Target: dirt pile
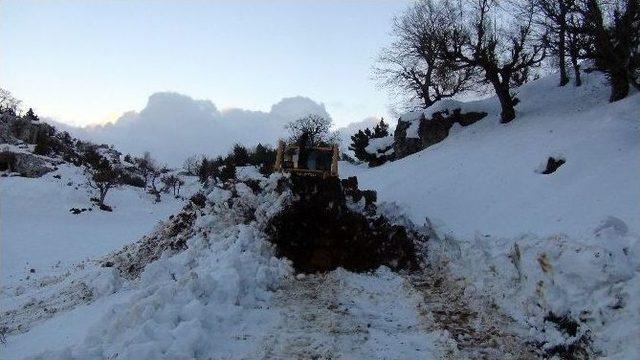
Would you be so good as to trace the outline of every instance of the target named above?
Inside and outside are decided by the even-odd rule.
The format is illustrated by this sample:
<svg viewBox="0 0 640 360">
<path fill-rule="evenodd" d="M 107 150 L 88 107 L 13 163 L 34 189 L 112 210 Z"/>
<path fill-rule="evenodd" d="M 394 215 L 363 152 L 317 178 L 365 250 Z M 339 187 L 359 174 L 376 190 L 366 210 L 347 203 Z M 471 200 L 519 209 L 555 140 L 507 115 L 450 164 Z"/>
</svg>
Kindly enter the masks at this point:
<svg viewBox="0 0 640 360">
<path fill-rule="evenodd" d="M 295 269 L 300 272 L 311 273 L 328 271 L 341 267 L 351 271 L 361 272 L 376 269 L 383 264 L 395 270 L 416 268 L 418 262 L 414 242 L 420 237 L 401 225 L 393 224 L 385 216 L 376 214 L 375 192 L 359 190 L 356 177 L 340 181 L 336 178 L 303 177 L 293 175 L 290 180 L 291 189 L 295 197 L 294 201 L 271 219 L 267 225 L 266 232 L 271 242 L 276 245 L 278 255 L 286 257 L 292 261 Z"/>
</svg>

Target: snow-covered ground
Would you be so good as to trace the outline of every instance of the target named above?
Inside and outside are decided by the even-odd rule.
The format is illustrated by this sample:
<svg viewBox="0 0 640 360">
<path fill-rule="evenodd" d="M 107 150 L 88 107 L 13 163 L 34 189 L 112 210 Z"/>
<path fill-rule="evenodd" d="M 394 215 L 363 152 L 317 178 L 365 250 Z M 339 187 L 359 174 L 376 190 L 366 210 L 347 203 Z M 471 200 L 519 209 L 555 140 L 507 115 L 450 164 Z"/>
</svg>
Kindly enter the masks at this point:
<svg viewBox="0 0 640 360">
<path fill-rule="evenodd" d="M 6 177 L 0 179 L 0 226 L 2 286 L 15 285 L 29 276 L 35 276 L 30 271 L 47 274 L 53 270 L 106 254 L 138 239 L 152 230 L 158 223 L 181 208 L 184 201 L 165 194 L 161 203 L 155 203 L 152 196 L 147 194 L 141 189 L 125 186 L 111 190 L 105 201 L 114 208 L 114 212 L 106 212 L 93 207 L 92 211 L 86 211 L 76 215 L 70 212 L 70 208 L 91 208 L 89 189 L 81 169 L 70 165 L 61 165 L 58 170 L 38 178 Z M 191 178 L 183 191 L 183 195 L 192 192 L 197 179 Z"/>
<path fill-rule="evenodd" d="M 214 187 L 208 194 L 209 203 L 196 219 L 194 235 L 187 240 L 188 249 L 173 256 L 166 256 L 149 264 L 139 278 L 132 281 L 122 278 L 114 268 L 100 268 L 91 263 L 71 274 L 62 275 L 44 286 L 34 286 L 21 293 L 4 294 L 3 309 L 12 309 L 5 315 L 15 319 L 2 351 L 2 359 L 18 359 L 26 357 L 69 359 L 105 358 L 140 359 L 213 358 L 361 358 L 414 359 L 416 355 L 437 358 L 458 352 L 447 332 L 433 326 L 427 311 L 421 310 L 422 298 L 406 279 L 382 267 L 375 274 L 359 275 L 340 270 L 325 276 L 295 276 L 288 261 L 273 257 L 273 247 L 267 242 L 261 229 L 267 220 L 292 197 L 288 191 L 281 194 L 276 191 L 278 176 L 261 180 L 266 191 L 256 195 L 245 184 L 239 184 L 231 191 Z M 258 177 L 258 173 L 241 169 L 240 178 Z M 244 220 L 249 212 L 256 220 L 246 225 Z M 47 308 L 56 310 L 48 314 Z M 74 305 L 64 306 L 63 301 Z"/>
<path fill-rule="evenodd" d="M 490 115 L 474 125 L 454 128 L 446 140 L 410 156 L 376 168 L 341 163 L 341 176 L 357 175 L 362 188 L 376 189 L 380 200 L 397 203 L 418 225 L 429 221 L 436 229 L 440 240 L 432 242 L 431 255 L 445 257 L 455 275 L 464 277 L 473 298 L 495 304 L 525 327 L 531 327 L 531 337 L 549 348 L 556 344 L 576 342 L 584 332 L 589 332 L 595 349 L 602 356 L 621 359 L 640 358 L 640 258 L 640 129 L 640 94 L 634 93 L 626 99 L 612 104 L 607 102 L 609 90 L 602 76 L 592 74 L 586 77 L 584 86 L 559 88 L 553 76 L 530 83 L 519 89 L 518 117 L 509 124 L 499 124 L 499 108 L 495 98 L 463 104 L 465 110 L 487 111 Z M 543 318 L 549 311 L 583 321 L 575 336 L 562 334 Z M 567 162 L 550 175 L 541 174 L 549 156 L 563 159 Z M 434 107 L 441 108 L 453 102 L 445 102 Z"/>
<path fill-rule="evenodd" d="M 471 236 L 478 232 L 495 236 L 515 236 L 529 232 L 541 235 L 548 235 L 560 232 L 578 236 L 589 234 L 600 221 L 609 216 L 617 216 L 635 231 L 640 231 L 640 180 L 640 96 L 636 93 L 617 103 L 608 104 L 608 89 L 601 76 L 586 76 L 584 87 L 558 88 L 556 78 L 550 77 L 527 84 L 519 90 L 518 118 L 508 124 L 499 124 L 499 108 L 495 98 L 466 105 L 468 109 L 490 111 L 489 115 L 478 123 L 464 128 L 456 125 L 447 139 L 420 152 L 377 168 L 355 167 L 341 162 L 341 176 L 357 175 L 363 187 L 378 190 L 381 200 L 401 203 L 416 222 L 422 223 L 427 216 L 434 222 L 442 221 L 453 235 Z M 550 156 L 563 157 L 567 162 L 553 174 L 543 175 L 537 172 Z"/>
<path fill-rule="evenodd" d="M 495 99 L 464 104 L 465 109 L 489 111 L 488 117 L 466 128 L 455 128 L 446 140 L 414 155 L 373 169 L 341 163 L 341 176 L 358 175 L 361 188 L 378 190 L 379 210 L 400 222 L 405 215 L 430 236 L 425 253 L 428 267 L 414 274 L 395 273 L 383 267 L 372 273 L 356 274 L 340 269 L 321 275 L 297 276 L 286 259 L 279 259 L 264 234 L 266 221 L 290 201 L 291 193 L 277 191 L 279 174 L 264 179 L 252 168 L 239 169 L 239 178 L 260 180 L 262 191 L 256 192 L 241 182 L 231 189 L 209 188 L 206 207 L 189 210 L 196 217 L 192 225 L 174 231 L 169 223 L 156 224 L 185 205 L 166 197 L 159 205 L 140 191 L 127 188 L 109 193 L 107 203 L 114 206 L 114 213 L 90 212 L 72 215 L 68 208 L 88 206 L 86 191 L 66 182 L 80 183 L 80 174 L 67 167 L 38 179 L 2 178 L 2 322 L 10 326 L 5 344 L 0 345 L 0 358 L 83 359 L 89 358 L 148 359 L 212 358 L 217 359 L 293 358 L 308 359 L 409 359 L 530 358 L 561 345 L 587 349 L 590 355 L 614 359 L 640 359 L 640 240 L 640 182 L 636 181 L 640 170 L 639 94 L 614 104 L 607 103 L 608 90 L 598 75 L 588 75 L 582 88 L 557 88 L 551 77 L 531 83 L 519 90 L 518 119 L 501 126 Z M 164 236 L 186 241 L 186 249 L 171 251 L 145 265 L 139 277 L 83 259 L 98 259 L 145 235 L 146 240 Z M 567 161 L 549 176 L 539 173 L 550 155 Z M 126 248 L 114 258 L 141 262 L 134 248 Z M 61 270 L 51 269 L 61 259 Z"/>
</svg>

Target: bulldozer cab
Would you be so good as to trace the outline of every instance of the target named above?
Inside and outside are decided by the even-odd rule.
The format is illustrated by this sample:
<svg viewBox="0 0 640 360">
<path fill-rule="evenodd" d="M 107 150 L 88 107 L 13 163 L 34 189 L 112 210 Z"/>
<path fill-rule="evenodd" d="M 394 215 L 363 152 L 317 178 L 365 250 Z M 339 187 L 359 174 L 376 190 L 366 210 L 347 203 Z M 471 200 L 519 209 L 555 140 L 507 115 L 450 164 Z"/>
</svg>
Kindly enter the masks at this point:
<svg viewBox="0 0 640 360">
<path fill-rule="evenodd" d="M 277 148 L 276 161 L 274 168 L 277 171 L 284 171 L 304 175 L 328 177 L 331 176 L 338 176 L 338 149 L 336 145 L 329 147 L 307 146 L 288 144 L 281 140 Z"/>
</svg>

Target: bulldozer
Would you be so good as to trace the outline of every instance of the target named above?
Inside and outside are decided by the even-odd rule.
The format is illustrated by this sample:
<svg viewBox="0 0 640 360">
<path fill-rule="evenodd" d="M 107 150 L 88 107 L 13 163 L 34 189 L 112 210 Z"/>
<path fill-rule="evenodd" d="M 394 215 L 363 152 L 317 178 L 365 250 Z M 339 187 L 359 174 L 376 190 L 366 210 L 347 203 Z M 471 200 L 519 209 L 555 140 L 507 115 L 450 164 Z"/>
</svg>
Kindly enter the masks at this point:
<svg viewBox="0 0 640 360">
<path fill-rule="evenodd" d="M 307 146 L 300 144 L 287 144 L 284 140 L 279 140 L 276 156 L 276 161 L 274 167 L 274 171 L 288 172 L 306 176 L 317 176 L 325 178 L 338 176 L 338 148 L 336 145 L 330 146 Z"/>
</svg>

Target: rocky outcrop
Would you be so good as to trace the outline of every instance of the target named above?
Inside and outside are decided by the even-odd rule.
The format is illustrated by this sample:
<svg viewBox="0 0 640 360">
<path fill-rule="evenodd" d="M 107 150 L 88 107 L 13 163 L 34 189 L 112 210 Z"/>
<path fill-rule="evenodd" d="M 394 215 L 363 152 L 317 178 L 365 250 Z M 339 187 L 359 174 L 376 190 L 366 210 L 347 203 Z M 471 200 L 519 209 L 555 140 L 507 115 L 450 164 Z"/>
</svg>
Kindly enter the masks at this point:
<svg viewBox="0 0 640 360">
<path fill-rule="evenodd" d="M 419 138 L 411 137 L 407 137 L 407 131 L 412 123 L 408 121 L 404 121 L 400 118 L 394 132 L 394 152 L 396 159 L 402 158 L 406 156 L 416 152 L 422 149 L 421 142 Z"/>
<path fill-rule="evenodd" d="M 47 136 L 51 136 L 55 133 L 55 129 L 51 125 L 38 121 L 34 121 L 10 114 L 2 114 L 0 120 L 0 143 L 4 143 L 15 144 L 21 141 L 27 143 L 35 144 L 40 137 Z"/>
<path fill-rule="evenodd" d="M 39 177 L 47 173 L 56 169 L 55 164 L 54 164 L 42 157 L 30 153 L 22 152 L 17 152 L 5 150 L 0 152 L 0 171 L 7 171 L 11 173 L 17 173 L 25 177 Z"/>
<path fill-rule="evenodd" d="M 441 141 L 448 137 L 451 127 L 456 123 L 462 126 L 467 126 L 476 122 L 488 115 L 484 112 L 474 112 L 462 113 L 460 109 L 455 109 L 451 111 L 447 110 L 435 112 L 430 120 L 423 115 L 419 119 L 412 122 L 399 119 L 394 134 L 394 148 L 395 158 L 398 159 L 417 152 Z M 407 134 L 412 126 L 417 126 L 416 138 L 414 134 Z"/>
</svg>

